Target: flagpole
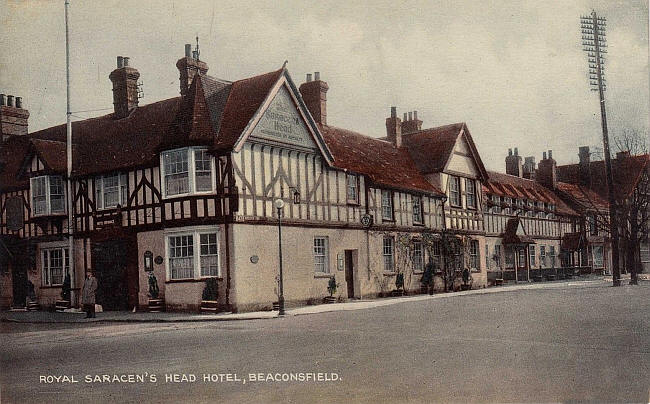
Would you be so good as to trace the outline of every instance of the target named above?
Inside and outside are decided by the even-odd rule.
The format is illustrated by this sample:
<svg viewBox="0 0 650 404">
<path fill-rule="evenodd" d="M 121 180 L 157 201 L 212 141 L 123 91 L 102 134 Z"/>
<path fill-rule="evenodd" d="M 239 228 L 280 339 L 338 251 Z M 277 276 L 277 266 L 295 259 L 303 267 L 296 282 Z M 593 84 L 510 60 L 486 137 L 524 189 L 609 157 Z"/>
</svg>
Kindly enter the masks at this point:
<svg viewBox="0 0 650 404">
<path fill-rule="evenodd" d="M 76 280 L 74 260 L 73 217 L 73 200 L 74 194 L 72 184 L 72 137 L 71 114 L 70 77 L 70 61 L 69 38 L 69 24 L 68 20 L 70 0 L 65 0 L 65 23 L 66 45 L 66 102 L 67 106 L 66 113 L 66 128 L 67 136 L 66 143 L 67 165 L 67 187 L 68 233 L 68 249 L 71 295 L 71 303 L 74 307 L 77 298 L 75 290 L 76 286 Z"/>
</svg>

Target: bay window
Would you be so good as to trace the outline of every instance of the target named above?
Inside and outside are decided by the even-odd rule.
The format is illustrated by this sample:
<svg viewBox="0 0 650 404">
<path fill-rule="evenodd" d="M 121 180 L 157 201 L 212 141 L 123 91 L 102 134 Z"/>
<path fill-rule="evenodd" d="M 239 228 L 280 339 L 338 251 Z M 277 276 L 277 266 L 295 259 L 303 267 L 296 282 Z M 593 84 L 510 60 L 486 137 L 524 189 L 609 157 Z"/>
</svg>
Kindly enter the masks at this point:
<svg viewBox="0 0 650 404">
<path fill-rule="evenodd" d="M 54 214 L 65 213 L 65 188 L 63 180 L 61 176 L 41 176 L 30 179 L 30 189 L 32 200 L 32 213 L 34 216 Z"/>
<path fill-rule="evenodd" d="M 164 197 L 210 192 L 214 191 L 215 165 L 214 158 L 208 154 L 206 148 L 194 147 L 188 147 L 179 149 L 171 150 L 161 153 L 161 173 L 163 193 Z"/>
<path fill-rule="evenodd" d="M 97 177 L 95 181 L 96 193 L 96 203 L 97 209 L 105 209 L 117 207 L 119 205 L 124 206 L 127 202 L 127 178 L 126 174 L 115 174 Z"/>
<path fill-rule="evenodd" d="M 195 279 L 207 277 L 216 277 L 220 276 L 220 268 L 218 248 L 218 231 L 215 229 L 197 229 L 184 232 L 166 234 L 167 265 L 168 279 L 172 280 L 185 279 Z"/>
</svg>

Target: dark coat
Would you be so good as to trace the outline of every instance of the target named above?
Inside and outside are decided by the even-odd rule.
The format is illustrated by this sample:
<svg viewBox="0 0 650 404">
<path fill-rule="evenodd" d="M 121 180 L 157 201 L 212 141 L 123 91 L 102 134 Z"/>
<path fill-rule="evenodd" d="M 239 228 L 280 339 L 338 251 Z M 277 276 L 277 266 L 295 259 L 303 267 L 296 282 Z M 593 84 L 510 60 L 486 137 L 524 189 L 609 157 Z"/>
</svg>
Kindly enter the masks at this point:
<svg viewBox="0 0 650 404">
<path fill-rule="evenodd" d="M 82 299 L 81 304 L 95 304 L 95 300 L 97 287 L 97 280 L 95 277 L 91 277 L 85 279 L 82 291 Z"/>
</svg>

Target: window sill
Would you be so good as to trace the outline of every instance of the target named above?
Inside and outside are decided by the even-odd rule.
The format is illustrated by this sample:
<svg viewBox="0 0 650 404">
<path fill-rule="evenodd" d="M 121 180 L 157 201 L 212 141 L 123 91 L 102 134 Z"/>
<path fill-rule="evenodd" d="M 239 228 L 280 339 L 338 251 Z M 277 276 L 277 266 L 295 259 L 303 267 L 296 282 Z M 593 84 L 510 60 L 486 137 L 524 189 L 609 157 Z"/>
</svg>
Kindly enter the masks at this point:
<svg viewBox="0 0 650 404">
<path fill-rule="evenodd" d="M 397 274 L 397 272 L 390 272 L 384 271 L 383 274 L 385 276 L 390 276 L 388 277 L 396 276 Z"/>
<path fill-rule="evenodd" d="M 424 223 L 417 222 L 413 222 L 413 226 L 422 227 L 426 226 L 425 225 Z"/>
<path fill-rule="evenodd" d="M 35 219 L 52 217 L 61 216 L 65 216 L 66 214 L 66 212 L 51 212 L 53 213 L 34 214 L 32 214 L 32 218 Z"/>
<path fill-rule="evenodd" d="M 360 202 L 359 201 L 351 200 L 347 200 L 347 205 L 358 206 L 360 206 Z"/>
<path fill-rule="evenodd" d="M 395 219 L 393 218 L 386 218 L 382 217 L 382 222 L 387 222 L 394 223 L 395 221 Z"/>
<path fill-rule="evenodd" d="M 171 195 L 167 195 L 163 196 L 162 200 L 169 200 L 187 197 L 198 196 L 210 195 L 214 195 L 216 193 L 215 190 L 209 190 L 211 191 L 207 191 L 188 193 Z"/>
<path fill-rule="evenodd" d="M 314 279 L 315 279 L 334 278 L 335 276 L 334 274 L 322 273 L 316 273 L 318 274 L 314 274 Z"/>
<path fill-rule="evenodd" d="M 203 282 L 207 279 L 213 278 L 219 280 L 223 280 L 223 278 L 219 277 L 202 277 L 200 278 L 195 278 L 179 279 L 175 279 L 167 280 L 166 279 L 165 284 L 176 283 L 189 283 L 196 282 L 194 283 Z"/>
<path fill-rule="evenodd" d="M 39 288 L 44 289 L 51 289 L 62 288 L 62 284 L 58 284 L 60 285 L 43 285 Z"/>
<path fill-rule="evenodd" d="M 415 275 L 419 275 L 424 273 L 424 271 L 422 270 L 414 270 L 412 273 Z"/>
</svg>

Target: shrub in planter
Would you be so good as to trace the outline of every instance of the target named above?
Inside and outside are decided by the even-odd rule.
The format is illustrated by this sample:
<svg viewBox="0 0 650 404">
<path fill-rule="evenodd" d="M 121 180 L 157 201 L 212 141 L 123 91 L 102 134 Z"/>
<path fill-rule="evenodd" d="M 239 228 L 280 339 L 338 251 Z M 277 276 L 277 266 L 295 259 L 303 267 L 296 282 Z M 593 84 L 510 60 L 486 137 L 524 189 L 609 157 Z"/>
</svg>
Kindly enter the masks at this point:
<svg viewBox="0 0 650 404">
<path fill-rule="evenodd" d="M 205 286 L 202 295 L 202 300 L 207 301 L 214 301 L 218 300 L 218 280 L 215 278 L 208 278 L 205 282 Z"/>
<path fill-rule="evenodd" d="M 333 296 L 336 292 L 338 286 L 334 277 L 331 277 L 328 282 L 327 291 L 328 289 L 329 296 L 325 298 L 325 303 L 332 303 L 336 302 L 336 298 Z"/>
<path fill-rule="evenodd" d="M 157 281 L 157 279 L 153 273 L 154 272 L 150 272 L 148 281 L 149 285 L 149 295 L 151 299 L 158 299 L 159 293 L 159 289 Z"/>
<path fill-rule="evenodd" d="M 431 294 L 433 293 L 434 279 L 434 271 L 432 263 L 428 263 L 425 268 L 420 280 L 423 291 L 427 291 Z"/>
</svg>

